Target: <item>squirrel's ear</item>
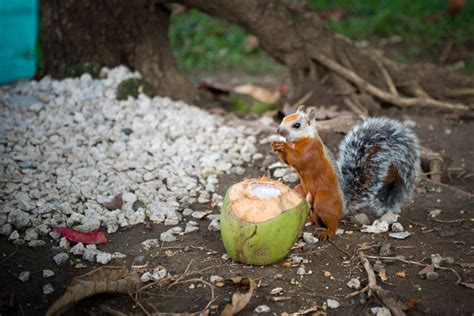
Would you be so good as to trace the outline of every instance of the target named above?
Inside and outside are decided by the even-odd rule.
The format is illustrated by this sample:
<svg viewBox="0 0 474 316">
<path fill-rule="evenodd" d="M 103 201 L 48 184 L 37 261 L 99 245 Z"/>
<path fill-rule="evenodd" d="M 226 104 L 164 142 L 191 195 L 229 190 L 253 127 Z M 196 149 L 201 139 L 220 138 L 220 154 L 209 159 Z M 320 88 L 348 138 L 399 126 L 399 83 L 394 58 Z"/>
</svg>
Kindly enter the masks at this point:
<svg viewBox="0 0 474 316">
<path fill-rule="evenodd" d="M 313 108 L 311 108 L 307 114 L 308 123 L 310 124 L 313 119 L 315 119 L 316 113 L 315 109 Z"/>
<path fill-rule="evenodd" d="M 303 105 L 298 106 L 298 107 L 296 111 L 297 112 L 303 112 L 304 114 L 304 109 L 305 105 L 301 104 Z"/>
</svg>

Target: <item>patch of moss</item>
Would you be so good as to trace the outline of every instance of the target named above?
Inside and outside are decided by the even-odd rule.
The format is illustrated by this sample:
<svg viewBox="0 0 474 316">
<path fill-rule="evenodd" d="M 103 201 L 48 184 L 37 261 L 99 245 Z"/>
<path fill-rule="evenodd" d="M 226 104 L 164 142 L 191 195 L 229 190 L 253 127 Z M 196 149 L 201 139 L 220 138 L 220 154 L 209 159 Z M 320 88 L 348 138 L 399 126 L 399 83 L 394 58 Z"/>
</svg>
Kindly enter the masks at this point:
<svg viewBox="0 0 474 316">
<path fill-rule="evenodd" d="M 116 92 L 116 96 L 118 100 L 126 100 L 130 96 L 136 99 L 141 92 L 151 98 L 155 96 L 154 90 L 151 84 L 143 79 L 139 78 L 131 78 L 122 81 L 118 86 Z"/>
<path fill-rule="evenodd" d="M 86 73 L 90 74 L 93 78 L 98 78 L 100 74 L 100 67 L 97 65 L 92 64 L 88 63 L 82 63 L 78 64 L 72 65 L 67 68 L 65 72 L 65 77 L 68 77 L 77 78 L 81 76 Z"/>
</svg>

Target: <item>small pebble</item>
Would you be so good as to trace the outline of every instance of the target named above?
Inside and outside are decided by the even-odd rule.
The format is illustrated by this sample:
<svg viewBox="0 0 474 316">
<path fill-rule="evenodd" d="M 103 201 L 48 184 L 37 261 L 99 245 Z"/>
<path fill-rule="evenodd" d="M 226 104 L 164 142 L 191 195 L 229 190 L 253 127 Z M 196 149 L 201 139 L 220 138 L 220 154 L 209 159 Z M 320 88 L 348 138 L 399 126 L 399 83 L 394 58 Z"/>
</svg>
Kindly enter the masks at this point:
<svg viewBox="0 0 474 316">
<path fill-rule="evenodd" d="M 269 306 L 265 305 L 260 305 L 258 306 L 253 310 L 258 314 L 265 313 L 270 313 L 271 310 Z"/>
<path fill-rule="evenodd" d="M 44 270 L 43 271 L 43 276 L 44 278 L 48 278 L 53 276 L 55 275 L 54 271 L 46 269 Z"/>
<path fill-rule="evenodd" d="M 336 308 L 340 307 L 340 303 L 337 300 L 331 299 L 327 299 L 327 301 L 326 302 L 328 307 L 332 309 L 338 309 Z"/>
<path fill-rule="evenodd" d="M 68 261 L 69 257 L 66 252 L 61 252 L 57 254 L 53 257 L 53 259 L 57 265 L 60 265 Z"/>
<path fill-rule="evenodd" d="M 404 231 L 404 227 L 398 222 L 391 224 L 391 228 L 392 232 L 402 232 Z"/>
<path fill-rule="evenodd" d="M 25 282 L 29 281 L 30 277 L 30 272 L 28 271 L 24 271 L 19 274 L 18 279 L 19 279 L 23 282 Z"/>
<path fill-rule="evenodd" d="M 43 294 L 47 295 L 53 293 L 54 291 L 54 290 L 53 286 L 49 283 L 43 286 Z"/>
</svg>

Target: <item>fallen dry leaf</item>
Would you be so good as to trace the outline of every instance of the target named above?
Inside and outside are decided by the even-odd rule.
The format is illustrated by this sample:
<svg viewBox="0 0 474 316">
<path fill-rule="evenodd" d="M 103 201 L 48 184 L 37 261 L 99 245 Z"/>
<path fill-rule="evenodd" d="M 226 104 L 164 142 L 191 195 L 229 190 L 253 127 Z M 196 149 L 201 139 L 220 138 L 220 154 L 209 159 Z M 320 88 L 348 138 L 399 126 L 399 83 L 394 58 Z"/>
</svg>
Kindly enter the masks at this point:
<svg viewBox="0 0 474 316">
<path fill-rule="evenodd" d="M 385 271 L 380 271 L 379 274 L 380 279 L 384 282 L 387 280 L 388 280 L 388 278 Z"/>
<path fill-rule="evenodd" d="M 291 267 L 291 263 L 289 262 L 285 262 L 281 265 L 286 268 L 287 268 Z"/>
<path fill-rule="evenodd" d="M 176 254 L 177 253 L 170 250 L 166 250 L 165 253 L 166 257 L 174 257 Z"/>
<path fill-rule="evenodd" d="M 400 278 L 405 278 L 406 276 L 406 272 L 404 271 L 398 271 L 400 272 L 396 272 L 395 275 Z"/>
<path fill-rule="evenodd" d="M 429 272 L 434 272 L 434 266 L 431 264 L 428 265 L 424 268 L 418 272 L 419 277 L 420 276 L 424 276 Z"/>
<path fill-rule="evenodd" d="M 115 195 L 114 198 L 109 202 L 103 203 L 103 206 L 110 210 L 120 209 L 123 205 L 122 193 Z"/>
<path fill-rule="evenodd" d="M 249 288 L 248 292 L 244 293 L 236 292 L 233 294 L 231 304 L 227 304 L 221 314 L 221 316 L 227 316 L 235 314 L 239 312 L 245 308 L 249 302 L 253 294 L 253 293 L 256 288 L 256 284 L 254 280 L 249 278 L 243 277 L 235 277 L 229 279 L 235 284 L 247 287 Z"/>
<path fill-rule="evenodd" d="M 68 286 L 64 295 L 54 302 L 50 307 L 46 313 L 47 316 L 59 315 L 84 298 L 104 293 L 121 294 L 127 294 L 137 291 L 140 285 L 140 279 L 137 273 L 131 272 L 125 267 L 107 266 L 89 272 L 81 276 L 74 278 L 69 286 Z"/>
<path fill-rule="evenodd" d="M 459 282 L 461 283 L 458 283 L 468 288 L 473 289 L 474 289 L 474 283 Z"/>
<path fill-rule="evenodd" d="M 275 103 L 281 96 L 281 92 L 278 90 L 272 91 L 265 88 L 261 87 L 251 84 L 245 84 L 234 87 L 233 91 L 237 93 L 251 96 L 255 100 L 265 103 L 270 103 L 268 104 Z"/>
</svg>

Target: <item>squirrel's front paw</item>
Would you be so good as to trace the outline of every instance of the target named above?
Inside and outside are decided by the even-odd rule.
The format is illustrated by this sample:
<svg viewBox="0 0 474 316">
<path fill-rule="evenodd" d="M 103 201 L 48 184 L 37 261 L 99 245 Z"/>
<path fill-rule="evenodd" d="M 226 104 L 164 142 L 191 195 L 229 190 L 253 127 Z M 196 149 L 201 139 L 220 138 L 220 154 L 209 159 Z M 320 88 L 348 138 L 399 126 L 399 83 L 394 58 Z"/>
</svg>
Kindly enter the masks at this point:
<svg viewBox="0 0 474 316">
<path fill-rule="evenodd" d="M 281 141 L 273 141 L 272 143 L 272 147 L 273 151 L 278 152 L 284 152 L 285 150 L 285 142 Z"/>
</svg>

